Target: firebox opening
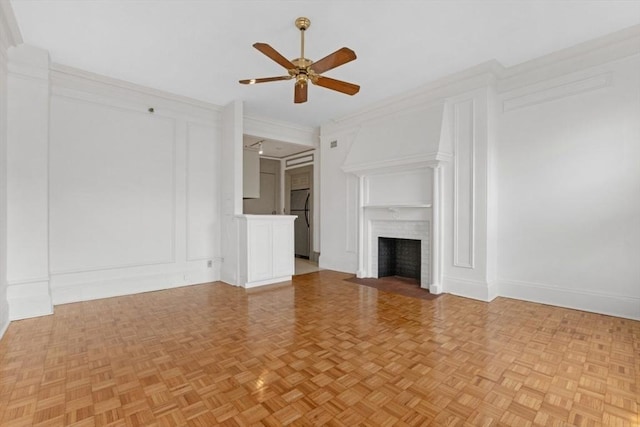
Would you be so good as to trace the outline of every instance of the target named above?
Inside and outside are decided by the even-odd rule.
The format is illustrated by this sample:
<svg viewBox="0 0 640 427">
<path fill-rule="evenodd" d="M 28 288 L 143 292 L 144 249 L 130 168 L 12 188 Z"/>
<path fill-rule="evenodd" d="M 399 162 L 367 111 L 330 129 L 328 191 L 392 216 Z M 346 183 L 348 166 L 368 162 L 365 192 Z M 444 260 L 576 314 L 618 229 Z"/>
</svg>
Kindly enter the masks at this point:
<svg viewBox="0 0 640 427">
<path fill-rule="evenodd" d="M 421 274 L 421 240 L 378 237 L 378 277 L 394 276 L 398 276 L 420 280 Z"/>
</svg>

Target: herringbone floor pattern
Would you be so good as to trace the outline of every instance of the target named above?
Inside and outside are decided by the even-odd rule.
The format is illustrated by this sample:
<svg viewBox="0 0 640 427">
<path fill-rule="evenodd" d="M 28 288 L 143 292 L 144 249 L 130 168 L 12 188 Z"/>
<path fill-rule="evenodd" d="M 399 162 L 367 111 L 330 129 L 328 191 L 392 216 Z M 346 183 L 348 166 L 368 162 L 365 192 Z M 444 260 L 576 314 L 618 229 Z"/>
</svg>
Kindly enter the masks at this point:
<svg viewBox="0 0 640 427">
<path fill-rule="evenodd" d="M 12 323 L 0 344 L 0 424 L 4 426 L 246 426 L 315 425 L 344 426 L 639 426 L 640 322 L 501 298 L 489 304 L 448 295 L 429 301 L 392 294 L 344 281 L 349 275 L 324 271 L 294 278 L 293 285 L 249 292 L 220 283 L 58 306 L 54 315 Z"/>
</svg>

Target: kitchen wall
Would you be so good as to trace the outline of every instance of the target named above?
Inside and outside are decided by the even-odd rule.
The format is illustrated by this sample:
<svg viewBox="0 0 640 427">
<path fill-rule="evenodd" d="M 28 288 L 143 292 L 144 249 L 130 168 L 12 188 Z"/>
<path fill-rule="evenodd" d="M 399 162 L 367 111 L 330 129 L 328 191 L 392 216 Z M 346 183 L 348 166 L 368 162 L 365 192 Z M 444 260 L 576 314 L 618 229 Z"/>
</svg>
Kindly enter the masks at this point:
<svg viewBox="0 0 640 427">
<path fill-rule="evenodd" d="M 384 141 L 376 136 L 386 134 L 377 128 L 396 129 L 394 117 L 420 117 L 420 109 L 443 102 L 442 139 L 450 141 L 454 158 L 443 163 L 444 218 L 443 291 L 488 301 L 500 295 L 632 318 L 640 319 L 640 220 L 640 79 L 640 26 L 632 28 L 507 69 L 493 60 L 322 126 L 321 133 L 321 267 L 356 273 L 358 264 L 359 178 L 342 169 L 360 135 L 372 133 L 370 153 L 386 150 L 391 159 L 393 146 L 422 125 L 420 118 L 405 124 Z M 424 141 L 412 140 L 416 150 Z M 397 187 L 398 198 L 406 190 Z"/>
<path fill-rule="evenodd" d="M 259 160 L 259 169 L 260 197 L 256 199 L 243 199 L 243 214 L 265 214 L 282 213 L 279 208 L 281 204 L 281 160 L 261 158 Z"/>
</svg>

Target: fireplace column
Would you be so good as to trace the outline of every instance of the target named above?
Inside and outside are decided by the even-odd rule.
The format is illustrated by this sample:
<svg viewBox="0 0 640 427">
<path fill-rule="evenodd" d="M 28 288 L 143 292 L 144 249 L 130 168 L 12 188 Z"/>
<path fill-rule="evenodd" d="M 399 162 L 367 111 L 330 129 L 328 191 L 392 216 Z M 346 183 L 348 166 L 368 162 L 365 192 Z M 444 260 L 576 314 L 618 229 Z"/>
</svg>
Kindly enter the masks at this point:
<svg viewBox="0 0 640 427">
<path fill-rule="evenodd" d="M 442 226 L 443 190 L 443 167 L 438 163 L 431 167 L 433 171 L 432 210 L 432 225 L 431 236 L 432 248 L 431 252 L 432 256 L 431 265 L 431 282 L 429 286 L 429 292 L 433 294 L 439 294 L 443 292 L 442 285 L 442 266 L 441 262 L 442 248 L 442 239 L 443 233 Z"/>
</svg>

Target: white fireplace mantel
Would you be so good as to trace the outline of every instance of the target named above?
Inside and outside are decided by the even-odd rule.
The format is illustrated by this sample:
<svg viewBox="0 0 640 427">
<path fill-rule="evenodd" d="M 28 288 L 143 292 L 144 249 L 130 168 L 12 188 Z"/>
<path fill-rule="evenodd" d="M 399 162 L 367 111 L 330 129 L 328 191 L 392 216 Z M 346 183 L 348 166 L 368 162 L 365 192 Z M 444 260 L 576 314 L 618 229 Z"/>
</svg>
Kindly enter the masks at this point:
<svg viewBox="0 0 640 427">
<path fill-rule="evenodd" d="M 428 256 L 429 260 L 422 260 L 422 264 L 429 269 L 421 278 L 421 286 L 436 294 L 443 292 L 442 256 L 443 238 L 444 175 L 443 166 L 454 162 L 454 149 L 450 127 L 452 110 L 446 102 L 437 102 L 418 108 L 389 114 L 383 119 L 362 123 L 358 129 L 341 170 L 358 177 L 358 204 L 357 214 L 358 236 L 358 277 L 377 277 L 378 271 L 372 271 L 377 265 L 377 260 L 372 261 L 372 256 L 377 253 L 377 241 L 372 243 L 376 232 L 375 220 L 386 220 L 385 232 L 397 235 L 382 237 L 415 238 L 425 241 L 425 250 L 421 251 Z M 397 227 L 393 226 L 395 220 Z"/>
<path fill-rule="evenodd" d="M 358 227 L 358 277 L 377 277 L 377 237 L 411 238 L 423 241 L 422 254 L 428 257 L 428 262 L 422 261 L 422 270 L 428 268 L 427 272 L 421 273 L 421 287 L 428 288 L 431 293 L 438 294 L 442 292 L 442 221 L 443 192 L 442 185 L 442 166 L 440 162 L 433 162 L 427 167 L 420 167 L 407 170 L 403 173 L 395 172 L 391 176 L 399 180 L 406 178 L 420 179 L 420 173 L 427 173 L 430 179 L 426 179 L 425 194 L 408 194 L 414 199 L 403 202 L 375 203 L 370 202 L 374 189 L 370 188 L 372 175 L 380 178 L 380 171 L 359 174 Z M 385 228 L 380 228 L 380 222 L 385 222 Z"/>
</svg>

